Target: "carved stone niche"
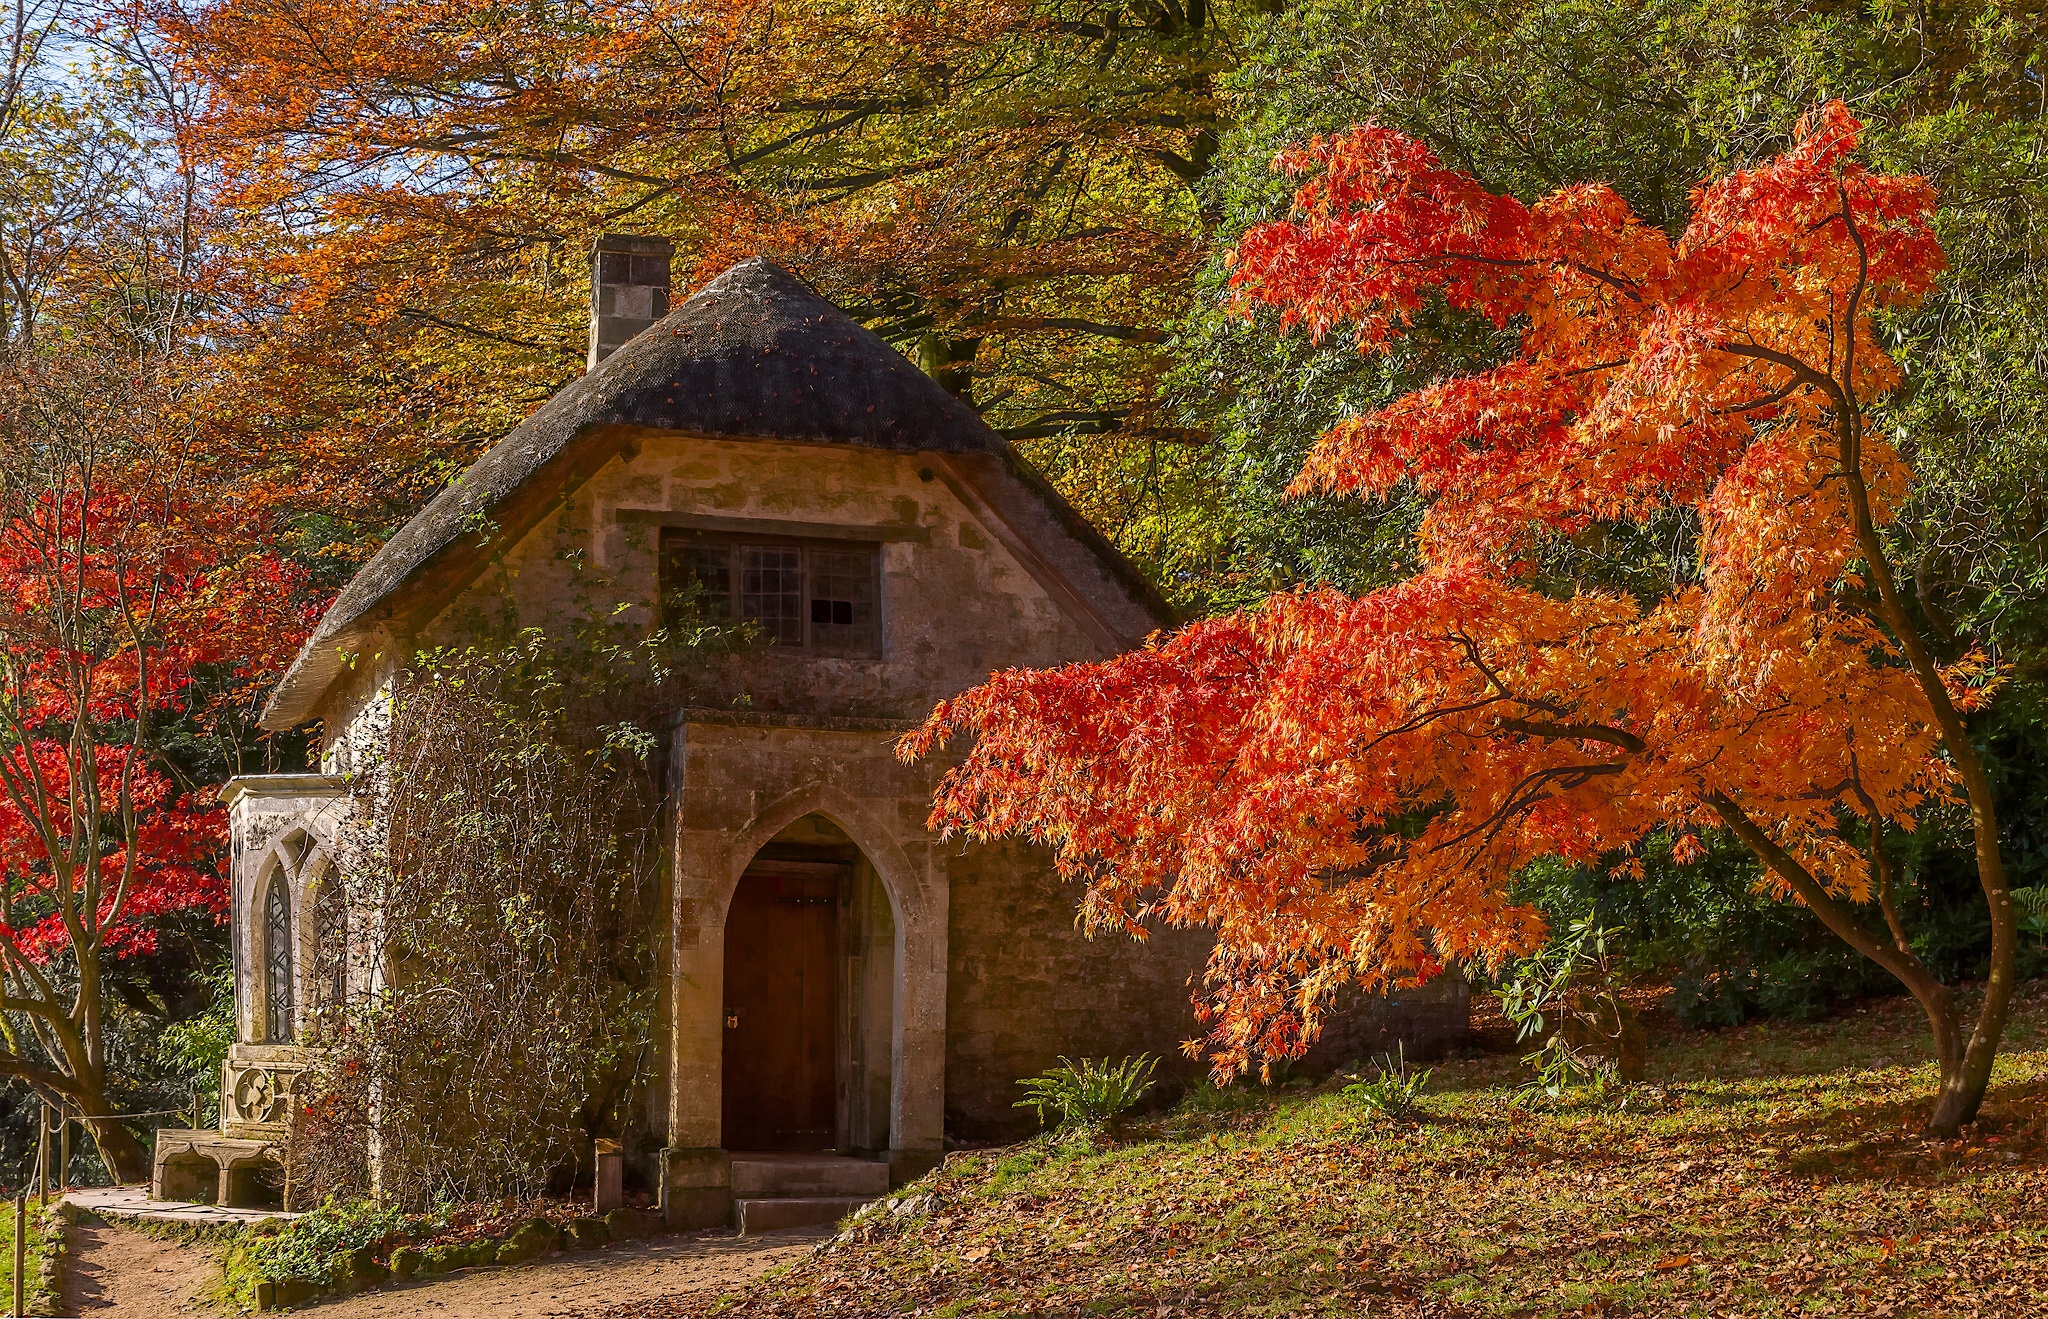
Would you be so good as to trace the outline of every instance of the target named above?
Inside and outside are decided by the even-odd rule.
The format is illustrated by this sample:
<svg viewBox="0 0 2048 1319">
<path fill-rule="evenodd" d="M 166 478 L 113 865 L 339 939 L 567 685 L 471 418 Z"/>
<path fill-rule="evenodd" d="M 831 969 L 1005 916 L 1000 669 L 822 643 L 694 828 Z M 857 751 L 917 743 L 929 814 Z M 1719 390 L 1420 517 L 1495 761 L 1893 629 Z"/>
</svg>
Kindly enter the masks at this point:
<svg viewBox="0 0 2048 1319">
<path fill-rule="evenodd" d="M 280 1139 L 285 1135 L 300 1076 L 313 1062 L 308 1051 L 293 1045 L 232 1045 L 223 1070 L 221 1131 L 226 1135 L 262 1139 Z"/>
</svg>

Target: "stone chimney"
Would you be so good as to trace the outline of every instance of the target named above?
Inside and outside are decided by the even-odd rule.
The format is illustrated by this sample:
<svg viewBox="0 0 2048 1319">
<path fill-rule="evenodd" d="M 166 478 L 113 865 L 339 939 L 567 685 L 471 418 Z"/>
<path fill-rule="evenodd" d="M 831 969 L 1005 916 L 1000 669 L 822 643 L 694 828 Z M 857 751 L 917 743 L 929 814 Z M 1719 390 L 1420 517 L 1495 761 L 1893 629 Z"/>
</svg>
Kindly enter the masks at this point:
<svg viewBox="0 0 2048 1319">
<path fill-rule="evenodd" d="M 600 238 L 593 252 L 591 290 L 591 329 L 588 367 L 594 369 L 607 357 L 668 313 L 673 245 L 663 238 L 608 234 Z"/>
</svg>

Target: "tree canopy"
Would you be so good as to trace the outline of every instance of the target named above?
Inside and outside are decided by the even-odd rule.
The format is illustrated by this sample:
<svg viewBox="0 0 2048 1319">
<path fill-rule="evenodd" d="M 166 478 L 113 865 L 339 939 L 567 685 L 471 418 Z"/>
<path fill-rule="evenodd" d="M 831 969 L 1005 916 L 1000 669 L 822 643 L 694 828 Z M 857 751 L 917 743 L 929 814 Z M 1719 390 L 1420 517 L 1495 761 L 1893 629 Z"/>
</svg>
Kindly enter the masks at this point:
<svg viewBox="0 0 2048 1319">
<path fill-rule="evenodd" d="M 1598 862 L 1665 828 L 1726 827 L 1842 937 L 1898 975 L 1929 1009 L 1947 1085 L 1933 1125 L 1949 1131 L 1975 1113 L 2010 992 L 2013 929 L 1990 790 L 1962 719 L 1985 698 L 1988 665 L 1980 652 L 1943 664 L 1903 601 L 1878 529 L 1895 519 L 1911 470 L 1867 413 L 1900 380 L 1873 317 L 1924 298 L 1943 264 L 1926 180 L 1869 171 L 1853 159 L 1860 125 L 1836 102 L 1804 121 L 1789 152 L 1700 187 L 1690 223 L 1674 242 L 1597 182 L 1563 188 L 1531 203 L 1488 191 L 1409 136 L 1368 125 L 1281 155 L 1277 167 L 1301 177 L 1293 217 L 1248 231 L 1231 262 L 1238 295 L 1318 334 L 1345 325 L 1361 352 L 1382 351 L 1432 302 L 1514 331 L 1517 352 L 1500 366 L 1435 382 L 1324 433 L 1295 488 L 1377 496 L 1405 482 L 1426 501 L 1414 576 L 1359 597 L 1305 590 L 1192 626 L 1135 654 L 1051 672 L 1011 672 L 939 707 L 907 753 L 971 732 L 964 762 L 949 775 L 932 823 L 982 836 L 1019 833 L 1055 844 L 1063 870 L 1090 881 L 1085 913 L 1095 925 L 1134 930 L 1147 915 L 1216 928 L 1207 1011 L 1218 1073 L 1300 1052 L 1339 985 L 1398 986 L 1428 979 L 1449 959 L 1497 962 L 1541 933 L 1540 914 L 1510 902 L 1511 877 L 1542 856 Z M 1966 796 L 1977 824 L 1979 872 L 2004 958 L 1966 1058 L 1951 995 L 1918 961 L 1902 928 L 1866 929 L 1853 907 L 1873 897 L 1894 912 L 1885 830 L 1913 828 L 1928 801 Z M 1546 542 L 1674 517 L 1693 523 L 1700 546 L 1696 581 L 1649 603 L 1599 585 L 1565 592 L 1531 581 Z"/>
</svg>

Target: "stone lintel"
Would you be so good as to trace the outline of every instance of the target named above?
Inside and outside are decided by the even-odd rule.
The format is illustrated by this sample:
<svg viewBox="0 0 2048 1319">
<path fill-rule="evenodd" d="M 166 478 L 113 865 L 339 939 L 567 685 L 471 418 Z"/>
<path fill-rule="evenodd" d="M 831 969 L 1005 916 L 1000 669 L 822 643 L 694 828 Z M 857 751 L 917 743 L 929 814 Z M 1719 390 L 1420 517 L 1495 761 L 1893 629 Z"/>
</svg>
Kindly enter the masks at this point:
<svg viewBox="0 0 2048 1319">
<path fill-rule="evenodd" d="M 905 542 L 930 545 L 931 528 L 911 523 L 892 523 L 857 525 L 769 518 L 743 518 L 662 510 L 622 507 L 615 514 L 618 523 L 731 535 L 749 535 L 801 540 L 841 541 L 863 544 Z"/>
<path fill-rule="evenodd" d="M 349 794 L 348 778 L 341 775 L 305 773 L 293 774 L 243 775 L 229 780 L 219 791 L 219 799 L 225 805 L 232 806 L 243 799 L 340 798 Z"/>
<path fill-rule="evenodd" d="M 778 712 L 724 709 L 711 707 L 685 706 L 678 710 L 672 720 L 673 729 L 691 725 L 715 727 L 770 728 L 815 732 L 904 734 L 921 726 L 921 721 L 827 715 L 798 712 Z"/>
</svg>

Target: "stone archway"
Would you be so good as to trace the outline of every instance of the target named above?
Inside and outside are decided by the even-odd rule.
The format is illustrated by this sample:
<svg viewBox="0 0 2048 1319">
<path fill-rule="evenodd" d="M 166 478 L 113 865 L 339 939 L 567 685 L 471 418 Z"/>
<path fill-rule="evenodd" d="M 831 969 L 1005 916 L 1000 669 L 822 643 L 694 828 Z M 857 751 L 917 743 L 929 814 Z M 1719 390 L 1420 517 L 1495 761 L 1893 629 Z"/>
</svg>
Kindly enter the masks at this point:
<svg viewBox="0 0 2048 1319">
<path fill-rule="evenodd" d="M 722 1144 L 729 1150 L 768 1151 L 813 1150 L 868 1157 L 890 1150 L 897 966 L 894 905 L 875 868 L 845 833 L 820 813 L 803 816 L 764 844 L 747 863 L 728 907 L 723 931 Z"/>
<path fill-rule="evenodd" d="M 943 1149 L 947 893 L 943 869 L 934 865 L 930 836 L 920 827 L 930 791 L 922 775 L 895 762 L 892 737 L 838 730 L 702 728 L 688 724 L 676 836 L 672 900 L 670 1083 L 667 1108 L 672 1222 L 720 1222 L 727 1208 L 727 1165 L 723 1113 L 725 933 L 731 905 L 751 862 L 769 842 L 807 816 L 823 817 L 860 852 L 887 900 L 891 927 L 886 1159 L 898 1181 L 917 1175 L 936 1163 Z M 718 791 L 692 792 L 692 783 L 717 784 Z M 871 1111 L 872 1130 L 885 1126 Z"/>
<path fill-rule="evenodd" d="M 162 1160 L 157 1170 L 153 1194 L 158 1198 L 190 1203 L 213 1204 L 218 1202 L 221 1171 L 219 1163 L 213 1158 L 195 1151 L 187 1151 Z"/>
</svg>

